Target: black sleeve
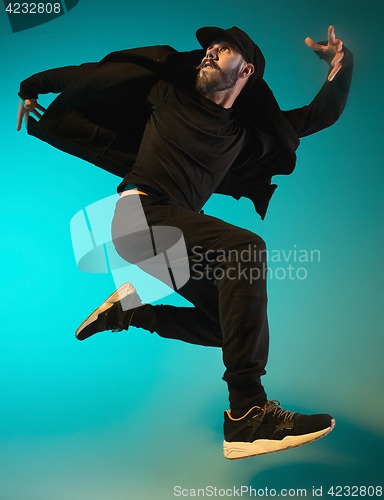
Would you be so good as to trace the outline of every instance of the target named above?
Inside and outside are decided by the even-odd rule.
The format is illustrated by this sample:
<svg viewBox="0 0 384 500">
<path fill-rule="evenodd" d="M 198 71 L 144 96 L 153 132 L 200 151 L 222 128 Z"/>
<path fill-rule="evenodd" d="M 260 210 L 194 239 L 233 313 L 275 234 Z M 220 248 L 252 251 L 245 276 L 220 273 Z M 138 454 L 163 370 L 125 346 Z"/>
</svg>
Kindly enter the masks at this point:
<svg viewBox="0 0 384 500">
<path fill-rule="evenodd" d="M 334 124 L 343 112 L 346 104 L 352 76 L 353 64 L 353 54 L 344 46 L 343 66 L 331 82 L 327 80 L 312 102 L 307 106 L 283 112 L 285 116 L 292 125 L 299 137 L 303 137 L 317 132 Z M 332 59 L 325 55 L 321 52 L 315 52 L 319 57 L 326 60 L 329 65 Z M 319 42 L 326 45 L 327 42 Z"/>
<path fill-rule="evenodd" d="M 18 95 L 23 99 L 38 99 L 39 94 L 52 93 L 60 93 L 75 79 L 89 69 L 95 66 L 98 63 L 87 63 L 77 66 L 70 66 L 53 69 L 38 73 L 35 74 L 20 83 L 20 91 Z"/>
</svg>

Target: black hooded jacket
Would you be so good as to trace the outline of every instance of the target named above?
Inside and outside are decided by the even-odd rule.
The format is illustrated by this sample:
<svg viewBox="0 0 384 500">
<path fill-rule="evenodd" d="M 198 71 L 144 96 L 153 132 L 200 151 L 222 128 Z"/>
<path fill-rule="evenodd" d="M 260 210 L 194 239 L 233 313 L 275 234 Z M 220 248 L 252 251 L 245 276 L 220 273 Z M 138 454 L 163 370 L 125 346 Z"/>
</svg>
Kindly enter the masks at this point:
<svg viewBox="0 0 384 500">
<path fill-rule="evenodd" d="M 52 92 L 61 94 L 51 103 L 39 122 L 30 117 L 28 124 L 28 133 L 63 151 L 92 163 L 122 178 L 132 169 L 150 111 L 147 102 L 148 92 L 159 79 L 186 83 L 195 81 L 197 67 L 206 53 L 202 50 L 181 53 L 168 46 L 154 46 L 115 52 L 110 54 L 98 63 L 91 63 L 54 69 L 35 74 L 21 83 L 19 96 L 24 99 L 37 98 L 41 94 Z M 281 111 L 271 91 L 263 78 L 263 66 L 238 96 L 233 106 L 239 120 L 254 128 L 264 145 L 264 153 L 257 162 L 249 162 L 245 156 L 231 168 L 217 189 L 217 193 L 230 195 L 237 199 L 244 196 L 252 200 L 258 213 L 264 218 L 270 199 L 277 185 L 271 184 L 271 177 L 278 174 L 290 174 L 294 169 L 299 138 L 312 134 L 333 124 L 340 116 L 346 104 L 352 74 L 353 58 L 348 49 L 344 48 L 343 66 L 332 82 L 326 81 L 314 100 L 308 106 L 288 111 Z M 316 53 L 323 59 L 323 53 Z"/>
</svg>

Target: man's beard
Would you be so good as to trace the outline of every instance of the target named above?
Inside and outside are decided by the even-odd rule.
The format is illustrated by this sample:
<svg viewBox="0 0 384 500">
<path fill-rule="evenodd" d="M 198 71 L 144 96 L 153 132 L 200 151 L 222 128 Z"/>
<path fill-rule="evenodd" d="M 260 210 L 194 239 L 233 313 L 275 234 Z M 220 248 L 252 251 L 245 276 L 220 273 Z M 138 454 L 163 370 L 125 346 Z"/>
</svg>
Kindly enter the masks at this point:
<svg viewBox="0 0 384 500">
<path fill-rule="evenodd" d="M 206 95 L 221 91 L 227 90 L 233 88 L 237 82 L 240 69 L 242 62 L 241 62 L 233 69 L 227 73 L 222 71 L 212 60 L 211 63 L 215 69 L 213 70 L 205 70 L 205 75 L 202 75 L 201 71 L 202 65 L 198 67 L 199 71 L 197 76 L 195 88 L 197 92 L 203 95 Z M 210 76 L 209 72 L 213 72 Z M 207 61 L 203 61 L 203 64 Z"/>
</svg>

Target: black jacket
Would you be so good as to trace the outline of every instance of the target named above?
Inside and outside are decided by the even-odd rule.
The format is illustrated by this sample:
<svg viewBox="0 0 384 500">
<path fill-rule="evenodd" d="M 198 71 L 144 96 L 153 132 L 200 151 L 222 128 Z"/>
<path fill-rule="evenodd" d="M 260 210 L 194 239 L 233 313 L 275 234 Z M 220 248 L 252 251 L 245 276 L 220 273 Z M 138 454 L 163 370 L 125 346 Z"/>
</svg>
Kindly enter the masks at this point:
<svg viewBox="0 0 384 500">
<path fill-rule="evenodd" d="M 52 92 L 60 94 L 51 104 L 39 122 L 31 117 L 28 122 L 28 133 L 64 151 L 94 164 L 120 177 L 124 177 L 133 166 L 150 110 L 146 100 L 149 90 L 160 78 L 185 84 L 195 81 L 196 69 L 205 54 L 202 50 L 180 53 L 168 46 L 154 46 L 111 53 L 98 63 L 92 63 L 49 70 L 32 76 L 22 82 L 19 95 L 24 99 L 37 98 L 39 94 Z M 264 218 L 270 198 L 277 186 L 271 184 L 271 177 L 278 174 L 290 174 L 294 169 L 299 138 L 314 133 L 331 125 L 339 118 L 346 104 L 352 74 L 353 56 L 346 48 L 342 68 L 331 83 L 326 81 L 314 100 L 308 106 L 288 111 L 281 111 L 272 93 L 264 80 L 260 79 L 249 88 L 245 87 L 233 105 L 239 119 L 255 129 L 255 133 L 262 137 L 265 152 L 258 162 L 248 162 L 245 153 L 229 171 L 216 192 L 233 196 L 236 200 L 243 196 L 252 200 L 258 213 Z M 322 58 L 322 53 L 316 53 Z"/>
</svg>

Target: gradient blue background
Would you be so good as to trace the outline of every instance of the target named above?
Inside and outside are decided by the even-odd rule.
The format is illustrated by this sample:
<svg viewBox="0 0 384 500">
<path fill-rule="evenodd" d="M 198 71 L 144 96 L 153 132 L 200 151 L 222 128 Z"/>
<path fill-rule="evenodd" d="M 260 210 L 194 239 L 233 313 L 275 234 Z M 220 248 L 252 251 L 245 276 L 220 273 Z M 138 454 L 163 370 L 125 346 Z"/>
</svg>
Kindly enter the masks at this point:
<svg viewBox="0 0 384 500">
<path fill-rule="evenodd" d="M 171 500 L 174 486 L 189 488 L 248 486 L 259 488 L 324 488 L 323 493 L 332 485 L 383 485 L 383 378 L 383 158 L 383 69 L 382 46 L 383 8 L 380 1 L 245 1 L 177 2 L 172 0 L 139 2 L 82 0 L 71 12 L 47 24 L 13 35 L 4 11 L 0 16 L 1 98 L 1 300 L 0 500 Z M 269 397 L 280 399 L 283 407 L 297 411 L 333 413 L 338 425 L 328 437 L 308 446 L 262 457 L 232 462 L 222 457 L 222 413 L 228 406 L 220 351 L 166 340 L 133 327 L 128 334 L 103 334 L 81 344 L 72 336 L 80 321 L 114 289 L 111 275 L 82 273 L 77 269 L 71 245 L 69 222 L 75 213 L 92 203 L 114 193 L 119 179 L 89 164 L 62 153 L 16 129 L 19 82 L 33 73 L 54 67 L 96 61 L 111 51 L 145 45 L 168 44 L 182 51 L 197 48 L 194 32 L 200 25 L 238 26 L 246 30 L 263 49 L 267 63 L 265 76 L 283 110 L 304 105 L 311 101 L 326 77 L 327 67 L 303 44 L 306 36 L 322 41 L 330 23 L 355 55 L 354 79 L 347 107 L 337 125 L 301 141 L 296 171 L 290 176 L 273 179 L 279 184 L 265 221 L 258 220 L 249 201 L 214 196 L 206 206 L 206 212 L 255 231 L 266 240 L 269 250 L 320 250 L 321 262 L 306 263 L 307 279 L 269 280 L 269 312 L 271 328 L 271 353 L 265 383 Z M 184 304 L 175 294 L 166 299 L 167 303 Z"/>
</svg>

